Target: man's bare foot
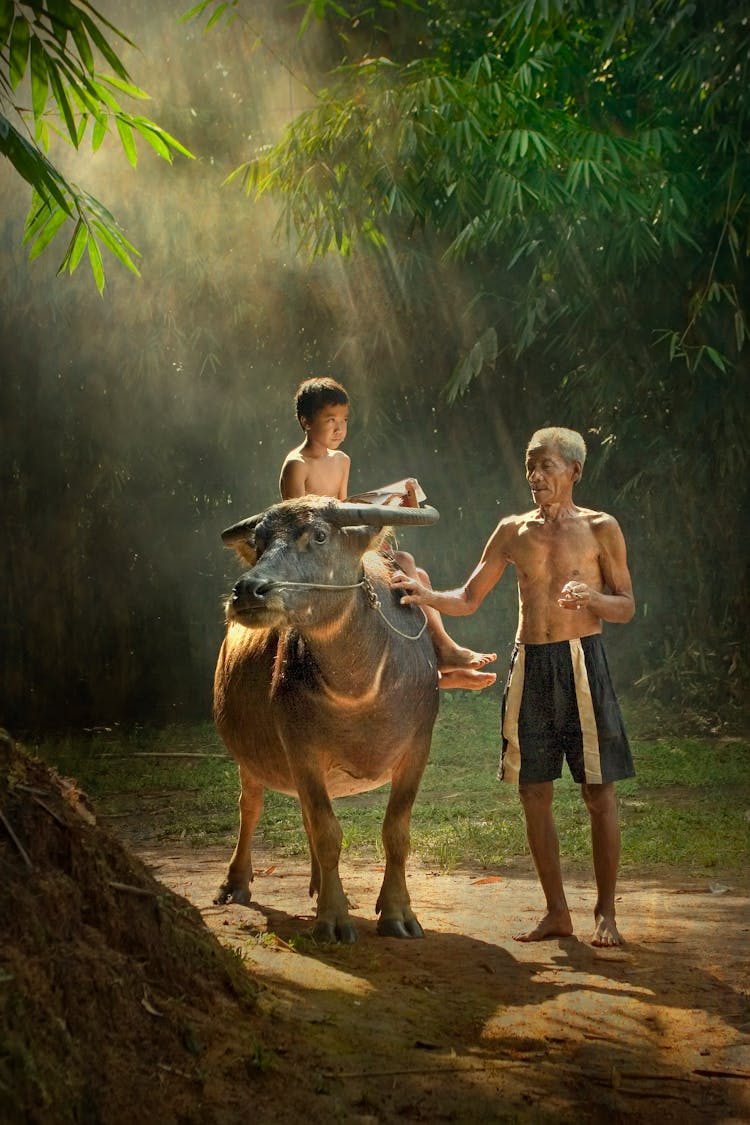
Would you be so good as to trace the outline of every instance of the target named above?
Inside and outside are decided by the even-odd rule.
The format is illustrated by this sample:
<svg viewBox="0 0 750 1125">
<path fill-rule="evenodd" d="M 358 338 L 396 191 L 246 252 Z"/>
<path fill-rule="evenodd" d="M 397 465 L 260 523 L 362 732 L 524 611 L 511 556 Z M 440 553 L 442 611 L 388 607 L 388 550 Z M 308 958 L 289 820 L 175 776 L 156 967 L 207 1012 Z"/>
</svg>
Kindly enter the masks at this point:
<svg viewBox="0 0 750 1125">
<path fill-rule="evenodd" d="M 566 910 L 559 913 L 547 913 L 535 928 L 525 933 L 514 935 L 514 940 L 525 943 L 541 941 L 557 937 L 565 937 L 573 935 L 573 927 L 569 912 Z"/>
<path fill-rule="evenodd" d="M 450 647 L 446 646 L 437 652 L 440 670 L 445 672 L 460 671 L 471 669 L 476 670 L 497 659 L 496 653 L 480 653 L 458 645 L 454 645 Z"/>
<path fill-rule="evenodd" d="M 447 690 L 447 689 L 482 690 L 494 684 L 497 678 L 496 673 L 484 673 L 468 668 L 466 669 L 456 669 L 448 671 L 440 671 L 439 685 L 440 689 Z"/>
<path fill-rule="evenodd" d="M 598 912 L 595 916 L 595 930 L 590 941 L 592 945 L 598 947 L 608 947 L 623 945 L 623 940 L 616 926 L 614 917 L 606 917 Z"/>
</svg>

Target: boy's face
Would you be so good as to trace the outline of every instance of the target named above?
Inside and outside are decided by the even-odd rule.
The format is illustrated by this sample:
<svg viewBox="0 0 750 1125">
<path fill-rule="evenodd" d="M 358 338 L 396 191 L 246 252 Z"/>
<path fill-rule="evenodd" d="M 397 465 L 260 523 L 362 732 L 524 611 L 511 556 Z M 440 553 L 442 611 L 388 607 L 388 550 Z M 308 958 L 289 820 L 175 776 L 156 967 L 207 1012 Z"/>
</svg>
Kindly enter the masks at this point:
<svg viewBox="0 0 750 1125">
<path fill-rule="evenodd" d="M 312 419 L 303 418 L 302 422 L 308 441 L 323 445 L 328 449 L 337 449 L 346 437 L 349 411 L 348 405 L 334 404 L 325 406 L 318 411 Z"/>
</svg>

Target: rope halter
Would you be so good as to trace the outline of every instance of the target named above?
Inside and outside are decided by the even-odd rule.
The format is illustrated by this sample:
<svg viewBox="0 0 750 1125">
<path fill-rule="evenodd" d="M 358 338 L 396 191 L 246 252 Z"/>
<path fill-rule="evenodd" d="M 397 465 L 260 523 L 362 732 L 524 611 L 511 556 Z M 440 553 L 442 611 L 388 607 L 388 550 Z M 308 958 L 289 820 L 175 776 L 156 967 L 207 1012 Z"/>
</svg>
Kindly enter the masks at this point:
<svg viewBox="0 0 750 1125">
<path fill-rule="evenodd" d="M 374 609 L 393 632 L 405 639 L 415 641 L 421 638 L 427 625 L 427 618 L 422 607 L 418 607 L 422 613 L 423 621 L 421 628 L 416 635 L 410 635 L 402 631 L 387 618 L 383 611 L 381 602 L 376 590 L 369 577 L 365 574 L 358 583 L 340 585 L 332 584 L 299 582 L 280 580 L 268 584 L 272 587 L 280 587 L 314 589 L 337 591 L 353 590 L 361 587 L 365 592 L 369 605 Z"/>
</svg>

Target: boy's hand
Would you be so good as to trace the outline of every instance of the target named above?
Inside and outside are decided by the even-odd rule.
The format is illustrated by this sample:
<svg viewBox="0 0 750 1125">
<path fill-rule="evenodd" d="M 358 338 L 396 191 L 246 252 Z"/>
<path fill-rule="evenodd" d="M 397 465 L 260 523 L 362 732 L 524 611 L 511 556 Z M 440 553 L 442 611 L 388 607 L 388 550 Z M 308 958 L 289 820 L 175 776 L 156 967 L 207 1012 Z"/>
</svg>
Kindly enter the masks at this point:
<svg viewBox="0 0 750 1125">
<path fill-rule="evenodd" d="M 405 481 L 406 495 L 399 506 L 410 508 L 416 508 L 419 506 L 416 492 L 416 481 L 410 478 Z"/>
</svg>

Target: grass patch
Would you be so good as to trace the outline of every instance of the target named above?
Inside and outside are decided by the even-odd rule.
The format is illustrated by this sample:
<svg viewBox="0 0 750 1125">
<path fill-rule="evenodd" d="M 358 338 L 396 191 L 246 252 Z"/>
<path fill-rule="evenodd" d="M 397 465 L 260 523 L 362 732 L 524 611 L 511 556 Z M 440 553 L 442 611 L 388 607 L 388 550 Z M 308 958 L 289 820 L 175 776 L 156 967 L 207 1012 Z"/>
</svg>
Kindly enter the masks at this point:
<svg viewBox="0 0 750 1125">
<path fill-rule="evenodd" d="M 233 847 L 238 824 L 238 773 L 211 724 L 190 724 L 157 730 L 105 731 L 77 738 L 37 743 L 28 747 L 66 776 L 74 776 L 115 829 L 121 820 L 129 837 L 179 840 L 195 847 L 211 844 Z M 750 863 L 750 739 L 687 739 L 666 735 L 641 737 L 625 706 L 638 777 L 619 784 L 623 844 L 622 869 L 663 865 L 702 870 L 745 871 Z M 412 818 L 412 850 L 426 861 L 448 869 L 465 863 L 493 868 L 527 853 L 523 817 L 515 788 L 497 782 L 499 707 L 498 694 L 443 693 L 431 754 Z M 349 854 L 383 859 L 380 835 L 388 788 L 335 802 L 344 835 L 343 847 Z M 578 789 L 567 774 L 556 784 L 555 811 L 565 865 L 590 865 L 589 820 Z M 308 851 L 298 805 L 294 799 L 268 792 L 257 836 L 281 855 L 301 855 Z"/>
</svg>

